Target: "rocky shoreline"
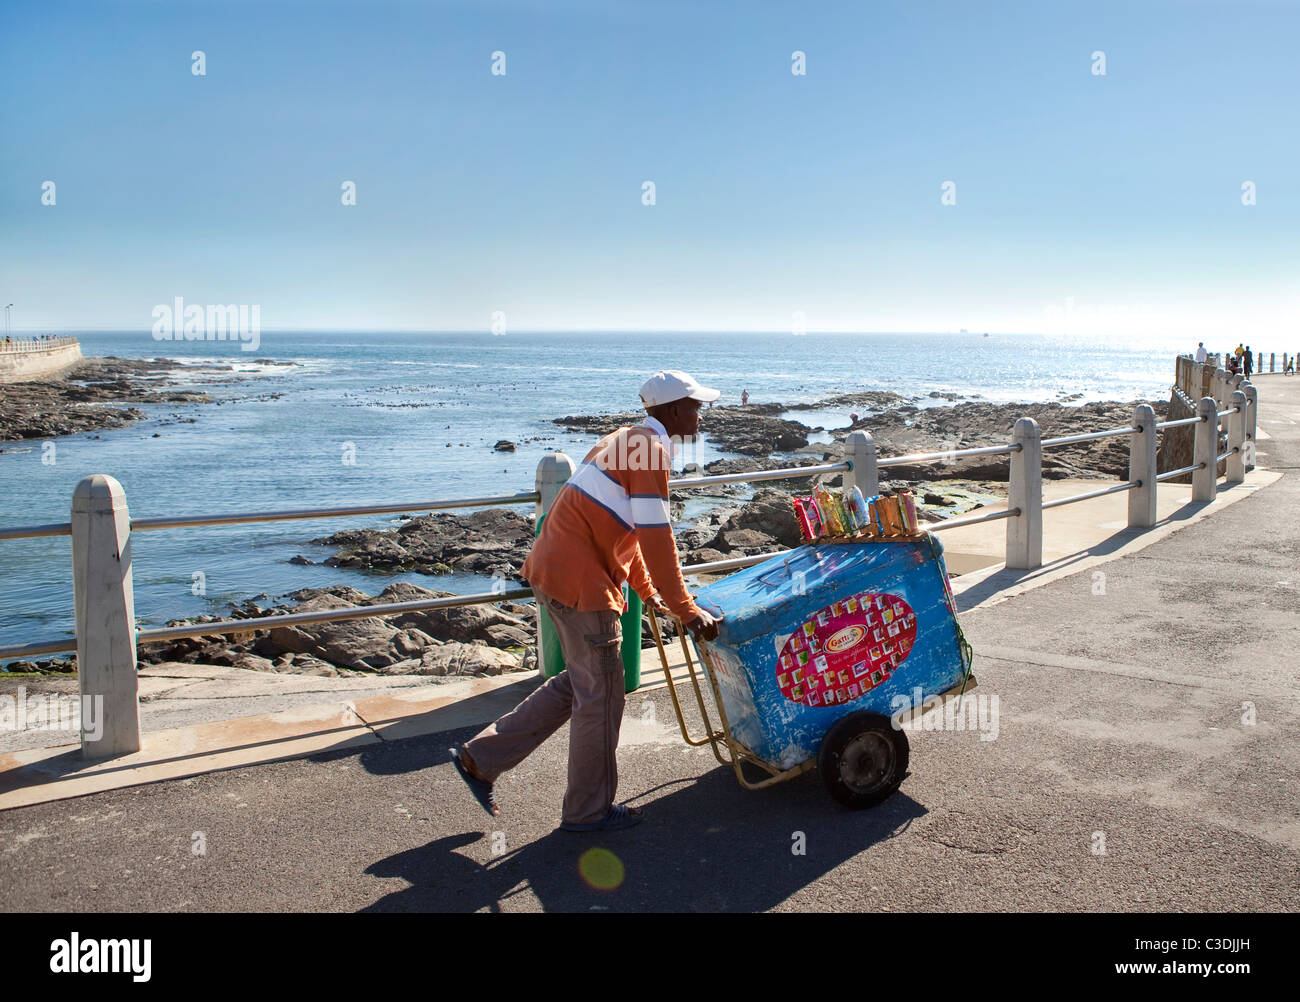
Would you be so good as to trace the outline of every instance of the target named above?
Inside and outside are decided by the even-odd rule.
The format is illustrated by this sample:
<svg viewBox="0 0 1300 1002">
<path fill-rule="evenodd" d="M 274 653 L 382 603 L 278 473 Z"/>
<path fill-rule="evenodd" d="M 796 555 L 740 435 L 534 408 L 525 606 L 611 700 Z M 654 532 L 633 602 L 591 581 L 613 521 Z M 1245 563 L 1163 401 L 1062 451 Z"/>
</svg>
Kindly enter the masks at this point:
<svg viewBox="0 0 1300 1002">
<path fill-rule="evenodd" d="M 702 474 L 749 472 L 774 465 L 807 466 L 844 460 L 844 440 L 853 429 L 871 432 L 880 458 L 1006 444 L 1016 418 L 1035 417 L 1045 438 L 1123 426 L 1131 421 L 1132 403 L 998 404 L 946 395 L 944 405 L 918 406 L 926 400 L 873 391 L 790 405 L 775 403 L 714 407 L 707 412 L 702 430 L 714 447 L 738 455 L 706 464 Z M 175 661 L 304 674 L 490 675 L 535 669 L 535 619 L 531 605 L 507 602 L 375 619 L 360 619 L 302 627 L 277 627 L 240 635 L 211 636 L 140 648 L 141 664 Z M 534 539 L 534 516 L 501 507 L 465 514 L 435 513 L 407 518 L 395 529 L 348 529 L 310 542 L 334 552 L 319 561 L 300 554 L 292 562 L 384 573 L 415 572 L 431 576 L 463 572 L 514 581 Z M 797 546 L 801 538 L 789 499 L 820 482 L 838 486 L 840 473 L 759 485 L 724 485 L 689 500 L 675 499 L 671 507 L 683 567 Z M 0 421 L 17 388 L 32 406 L 62 408 L 75 421 L 127 422 L 143 415 L 133 408 L 79 407 L 89 401 L 131 398 L 146 402 L 207 402 L 206 394 L 141 387 L 129 377 L 168 371 L 179 363 L 102 359 L 74 376 L 85 385 L 20 384 L 0 388 Z M 881 470 L 882 490 L 914 489 L 921 518 L 931 522 L 966 513 L 1005 496 L 1010 463 L 1005 455 L 911 463 Z M 256 599 L 234 607 L 225 618 L 246 618 L 450 596 L 409 583 L 395 583 L 374 597 L 344 585 L 291 592 L 280 605 L 261 606 Z M 1128 469 L 1128 440 L 1117 437 L 1053 448 L 1044 454 L 1043 473 L 1046 479 L 1125 477 Z M 566 416 L 553 422 L 571 432 L 603 434 L 644 417 L 631 412 L 613 415 Z M 851 425 L 830 429 L 813 427 L 783 415 L 803 411 L 862 411 Z M 71 660 L 11 664 L 10 671 L 56 672 L 72 670 Z M 59 423 L 32 418 L 20 427 L 50 429 Z M 1167 404 L 1154 402 L 1157 415 L 1164 415 Z M 210 616 L 183 622 L 213 622 Z M 816 433 L 830 441 L 809 441 Z"/>
<path fill-rule="evenodd" d="M 832 441 L 809 444 L 808 435 L 823 430 L 773 415 L 795 409 L 779 404 L 711 409 L 704 429 L 711 444 L 743 455 L 706 464 L 700 473 L 719 474 L 756 471 L 777 462 L 792 466 L 842 462 L 845 457 L 844 441 L 851 430 L 869 430 L 881 456 L 939 453 L 1008 443 L 1015 419 L 1033 416 L 1046 439 L 1125 425 L 1131 420 L 1132 404 L 1111 402 L 1069 406 L 1058 403 L 1001 405 L 969 400 L 951 406 L 919 408 L 892 394 L 862 394 L 800 406 L 804 409 L 825 409 L 826 404 L 886 408 L 830 433 Z M 413 571 L 433 575 L 460 571 L 508 578 L 515 577 L 533 541 L 532 516 L 513 511 L 488 509 L 468 515 L 434 514 L 407 519 L 398 529 L 346 530 L 311 541 L 337 551 L 321 561 L 300 554 L 293 561 L 373 571 Z M 698 500 L 705 509 L 684 524 L 685 501 L 673 500 L 680 559 L 685 566 L 797 545 L 800 534 L 789 501 L 794 493 L 807 493 L 815 483 L 838 486 L 842 474 L 834 473 L 765 484 L 753 494 L 747 485 L 727 485 Z M 1005 496 L 1010 462 L 1008 456 L 985 456 L 911 463 L 882 470 L 882 489 L 916 491 L 922 517 L 931 522 L 970 511 Z M 1121 436 L 1054 448 L 1044 453 L 1043 474 L 1046 479 L 1115 479 L 1128 475 L 1128 443 Z M 631 413 L 555 419 L 568 430 L 601 435 L 640 419 Z M 1160 416 L 1166 404 L 1153 405 Z"/>
<path fill-rule="evenodd" d="M 241 668 L 246 670 L 331 677 L 409 675 L 442 677 L 471 675 L 488 676 L 536 670 L 536 623 L 533 605 L 506 601 L 490 605 L 472 605 L 326 623 L 262 627 L 241 633 L 215 634 L 139 646 L 139 665 L 180 663 Z M 372 596 L 346 585 L 302 589 L 288 594 L 280 604 L 263 605 L 266 595 L 232 606 L 227 614 L 169 621 L 167 625 L 195 625 L 222 620 L 247 619 L 453 597 L 453 593 L 428 589 L 401 581 Z M 54 674 L 75 672 L 75 656 L 42 661 L 16 661 L 7 666 L 10 673 Z M 661 617 L 660 626 L 667 636 L 675 636 L 675 624 Z M 650 646 L 651 627 L 643 617 L 643 646 Z"/>
<path fill-rule="evenodd" d="M 231 371 L 229 366 L 217 365 L 192 366 L 172 359 L 132 359 L 111 356 L 86 358 L 56 379 L 0 384 L 0 442 L 48 438 L 122 428 L 149 416 L 136 405 L 149 404 L 193 404 L 222 403 L 205 392 L 175 388 L 179 372 L 188 376 Z M 259 365 L 289 365 L 293 363 L 259 358 Z M 172 421 L 192 423 L 195 419 L 173 414 Z"/>
</svg>

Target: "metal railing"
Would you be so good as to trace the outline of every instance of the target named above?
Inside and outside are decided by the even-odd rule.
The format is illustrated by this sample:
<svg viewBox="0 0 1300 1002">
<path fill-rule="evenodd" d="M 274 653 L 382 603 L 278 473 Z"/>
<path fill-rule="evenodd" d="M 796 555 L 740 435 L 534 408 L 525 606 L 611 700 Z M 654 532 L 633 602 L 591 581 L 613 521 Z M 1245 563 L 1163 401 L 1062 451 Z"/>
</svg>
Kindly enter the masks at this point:
<svg viewBox="0 0 1300 1002">
<path fill-rule="evenodd" d="M 884 468 L 928 462 L 951 460 L 957 458 L 1013 453 L 1022 451 L 1023 447 L 1019 442 L 1010 445 L 974 448 L 944 452 L 911 454 L 880 460 L 877 464 L 878 468 Z"/>
<path fill-rule="evenodd" d="M 25 353 L 49 350 L 79 343 L 76 338 L 59 336 L 54 338 L 42 339 L 29 338 L 17 340 L 0 340 L 0 353 Z"/>
<path fill-rule="evenodd" d="M 1142 487 L 1142 482 L 1128 482 L 1117 485 L 1050 501 L 1043 502 L 1042 506 L 1044 510 L 1111 494 L 1129 491 Z"/>
<path fill-rule="evenodd" d="M 1209 354 L 1205 363 L 1196 363 L 1192 355 L 1179 355 L 1176 360 L 1176 385 L 1195 399 L 1200 397 L 1206 390 L 1204 382 L 1206 369 L 1228 371 L 1224 368 L 1225 356 L 1218 354 Z M 1285 373 L 1288 368 L 1294 370 L 1298 356 L 1286 353 L 1252 351 L 1252 367 L 1249 373 L 1243 370 L 1240 374 L 1248 380 L 1257 375 Z"/>
<path fill-rule="evenodd" d="M 537 516 L 545 514 L 575 468 L 570 458 L 555 452 L 538 464 L 536 491 L 458 499 L 131 519 L 119 483 L 107 476 L 87 477 L 76 488 L 71 522 L 0 529 L 0 540 L 70 535 L 74 543 L 74 592 L 77 596 L 75 636 L 0 648 L 0 660 L 77 650 L 82 693 L 104 693 L 106 705 L 120 708 L 94 741 L 83 733 L 83 754 L 91 758 L 139 750 L 138 714 L 125 709 L 137 704 L 136 653 L 137 645 L 198 637 L 248 634 L 260 629 L 325 623 L 530 598 L 534 592 L 524 588 L 442 598 L 138 629 L 130 596 L 129 543 L 130 532 L 513 505 L 534 504 Z M 1011 444 L 876 459 L 874 439 L 865 431 L 852 431 L 845 441 L 847 461 L 742 473 L 672 478 L 670 488 L 684 490 L 735 483 L 808 478 L 838 473 L 868 496 L 879 493 L 879 469 L 1002 454 L 1010 456 L 1008 504 L 1005 510 L 946 520 L 928 527 L 932 533 L 1007 519 L 1006 567 L 1029 570 L 1042 565 L 1042 511 L 1122 492 L 1130 492 L 1128 526 L 1141 529 L 1155 525 L 1157 483 L 1192 473 L 1194 501 L 1212 500 L 1218 462 L 1229 459 L 1228 483 L 1239 482 L 1245 473 L 1241 458 L 1248 440 L 1253 444 L 1257 394 L 1238 380 L 1226 399 L 1201 398 L 1196 417 L 1157 423 L 1150 405 L 1137 405 L 1131 426 L 1041 440 L 1036 421 L 1026 417 L 1016 421 Z M 1130 435 L 1130 478 L 1125 482 L 1046 502 L 1042 498 L 1042 449 Z M 1156 475 L 1156 431 L 1196 424 L 1197 463 Z M 690 575 L 723 573 L 759 563 L 791 551 L 780 550 L 682 567 Z M 1219 419 L 1231 418 L 1228 451 L 1218 454 Z"/>
<path fill-rule="evenodd" d="M 1161 482 L 1192 473 L 1205 468 L 1207 464 L 1205 462 L 1186 466 L 1160 474 L 1156 478 L 1157 482 Z"/>
</svg>

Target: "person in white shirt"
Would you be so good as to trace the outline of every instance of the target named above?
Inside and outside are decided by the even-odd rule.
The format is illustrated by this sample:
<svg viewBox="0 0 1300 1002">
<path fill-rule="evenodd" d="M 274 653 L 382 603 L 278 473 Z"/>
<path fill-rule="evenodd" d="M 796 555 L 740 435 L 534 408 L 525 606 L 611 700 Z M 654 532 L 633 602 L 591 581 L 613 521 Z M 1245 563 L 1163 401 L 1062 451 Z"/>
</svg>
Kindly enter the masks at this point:
<svg viewBox="0 0 1300 1002">
<path fill-rule="evenodd" d="M 1207 360 L 1207 352 L 1202 342 L 1198 342 L 1198 348 L 1195 355 L 1195 361 L 1199 364 L 1204 364 Z"/>
</svg>

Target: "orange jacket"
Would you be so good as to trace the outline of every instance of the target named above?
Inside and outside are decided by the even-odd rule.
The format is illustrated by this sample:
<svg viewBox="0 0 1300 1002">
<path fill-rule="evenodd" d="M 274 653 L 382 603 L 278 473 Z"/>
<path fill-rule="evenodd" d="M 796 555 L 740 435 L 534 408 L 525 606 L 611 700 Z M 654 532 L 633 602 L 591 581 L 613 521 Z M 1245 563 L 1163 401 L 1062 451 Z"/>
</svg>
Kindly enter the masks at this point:
<svg viewBox="0 0 1300 1002">
<path fill-rule="evenodd" d="M 520 572 L 526 581 L 557 600 L 580 611 L 623 610 L 622 582 L 627 581 L 644 601 L 657 591 L 672 612 L 687 623 L 696 618 L 700 612 L 688 593 L 681 572 L 669 515 L 669 441 L 660 423 L 649 418 L 649 426 L 621 428 L 600 440 L 560 491 Z"/>
</svg>

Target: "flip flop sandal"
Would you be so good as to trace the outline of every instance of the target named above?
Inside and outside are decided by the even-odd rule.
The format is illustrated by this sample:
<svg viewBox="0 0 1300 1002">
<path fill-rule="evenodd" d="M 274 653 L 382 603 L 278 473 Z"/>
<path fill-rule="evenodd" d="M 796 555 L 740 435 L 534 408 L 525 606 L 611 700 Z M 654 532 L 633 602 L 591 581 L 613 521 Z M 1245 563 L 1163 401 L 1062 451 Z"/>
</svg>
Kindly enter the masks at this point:
<svg viewBox="0 0 1300 1002">
<path fill-rule="evenodd" d="M 629 808 L 625 803 L 611 806 L 605 818 L 600 821 L 580 824 L 565 822 L 559 826 L 563 831 L 580 832 L 602 830 L 615 830 L 629 828 L 643 821 L 643 811 L 638 808 Z"/>
<path fill-rule="evenodd" d="M 499 809 L 493 797 L 493 784 L 473 776 L 461 761 L 461 748 L 452 748 L 448 750 L 454 765 L 476 799 L 491 816 L 495 817 L 499 815 Z"/>
</svg>

